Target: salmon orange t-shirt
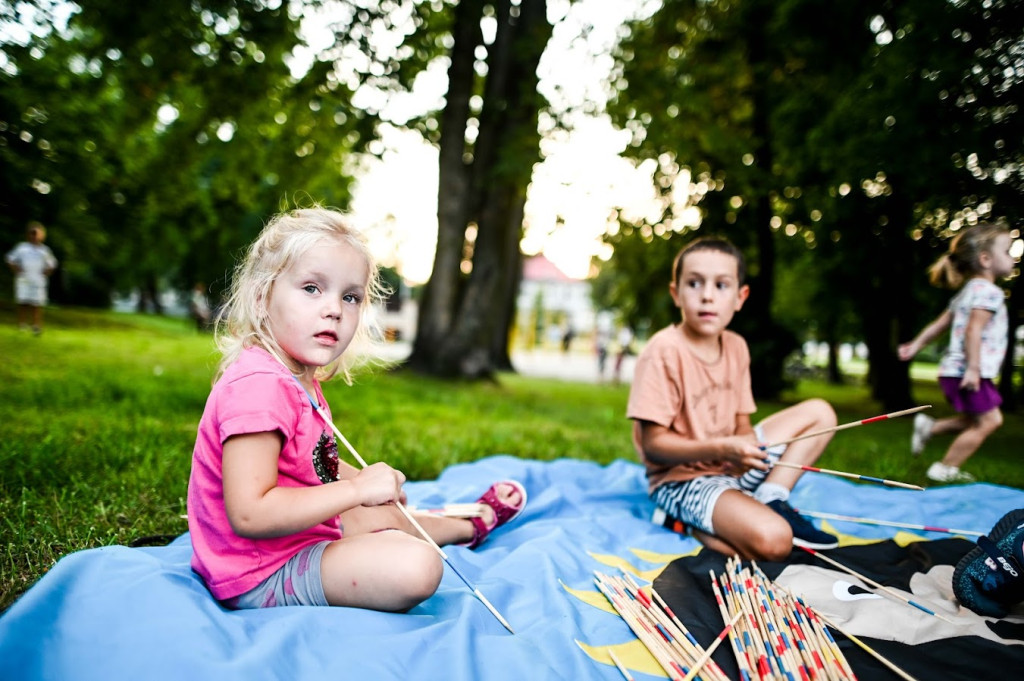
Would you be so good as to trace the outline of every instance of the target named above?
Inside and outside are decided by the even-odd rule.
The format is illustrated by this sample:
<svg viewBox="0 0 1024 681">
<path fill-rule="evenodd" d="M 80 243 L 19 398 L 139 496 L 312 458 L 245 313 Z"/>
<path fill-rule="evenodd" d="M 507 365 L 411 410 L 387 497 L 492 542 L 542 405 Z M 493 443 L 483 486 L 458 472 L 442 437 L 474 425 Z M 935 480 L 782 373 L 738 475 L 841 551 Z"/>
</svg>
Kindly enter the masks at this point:
<svg viewBox="0 0 1024 681">
<path fill-rule="evenodd" d="M 704 461 L 673 465 L 663 465 L 648 461 L 641 446 L 641 421 L 648 421 L 670 429 L 683 437 L 697 441 L 735 435 L 737 415 L 754 413 L 756 409 L 751 387 L 749 350 L 745 341 L 739 334 L 726 329 L 721 338 L 721 355 L 714 363 L 707 363 L 700 359 L 690 350 L 680 326 L 674 325 L 661 330 L 652 337 L 637 360 L 626 415 L 633 420 L 633 442 L 639 457 L 645 465 L 651 492 L 664 482 L 689 480 L 700 476 L 731 473 L 724 461 Z"/>
</svg>

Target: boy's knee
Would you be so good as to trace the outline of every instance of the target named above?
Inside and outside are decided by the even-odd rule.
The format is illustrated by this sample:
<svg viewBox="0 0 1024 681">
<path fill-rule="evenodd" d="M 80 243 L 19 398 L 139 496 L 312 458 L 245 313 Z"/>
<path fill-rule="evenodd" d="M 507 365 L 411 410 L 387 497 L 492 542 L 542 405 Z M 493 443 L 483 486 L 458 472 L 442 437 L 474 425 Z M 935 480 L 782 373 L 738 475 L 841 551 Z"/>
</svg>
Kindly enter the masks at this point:
<svg viewBox="0 0 1024 681">
<path fill-rule="evenodd" d="M 792 553 L 793 539 L 792 531 L 785 522 L 760 527 L 757 532 L 749 537 L 750 544 L 747 549 L 756 559 L 768 561 L 783 561 Z"/>
<path fill-rule="evenodd" d="M 837 416 L 833 407 L 828 401 L 820 398 L 812 398 L 806 401 L 808 408 L 812 410 L 816 420 L 825 428 L 834 427 L 838 422 Z"/>
</svg>

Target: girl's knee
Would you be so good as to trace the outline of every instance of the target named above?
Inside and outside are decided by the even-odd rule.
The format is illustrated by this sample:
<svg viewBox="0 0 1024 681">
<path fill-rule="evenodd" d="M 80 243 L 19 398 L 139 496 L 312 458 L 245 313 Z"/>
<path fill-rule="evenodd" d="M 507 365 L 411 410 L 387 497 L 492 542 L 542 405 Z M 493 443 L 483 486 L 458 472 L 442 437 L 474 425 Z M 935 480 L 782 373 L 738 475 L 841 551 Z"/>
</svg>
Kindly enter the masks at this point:
<svg viewBox="0 0 1024 681">
<path fill-rule="evenodd" d="M 977 419 L 978 426 L 983 429 L 987 433 L 991 433 L 1000 427 L 1003 422 L 1003 415 L 998 407 L 980 415 Z"/>
<path fill-rule="evenodd" d="M 436 591 L 441 581 L 443 574 L 443 562 L 435 550 L 425 542 L 416 542 L 422 545 L 412 549 L 404 561 L 397 579 L 396 589 L 404 593 L 405 599 L 409 602 L 408 609 L 431 597 Z"/>
</svg>

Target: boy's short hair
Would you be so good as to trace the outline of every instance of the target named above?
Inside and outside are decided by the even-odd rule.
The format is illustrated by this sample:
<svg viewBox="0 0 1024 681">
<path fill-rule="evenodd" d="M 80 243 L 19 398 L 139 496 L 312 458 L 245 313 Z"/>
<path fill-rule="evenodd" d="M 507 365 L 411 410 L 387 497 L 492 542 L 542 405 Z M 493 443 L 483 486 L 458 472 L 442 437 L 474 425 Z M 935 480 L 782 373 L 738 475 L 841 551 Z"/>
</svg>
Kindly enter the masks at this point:
<svg viewBox="0 0 1024 681">
<path fill-rule="evenodd" d="M 696 251 L 707 250 L 720 252 L 734 257 L 737 262 L 737 273 L 738 285 L 742 286 L 745 282 L 746 270 L 745 260 L 741 251 L 726 238 L 717 236 L 708 236 L 699 238 L 684 246 L 677 255 L 673 263 L 673 282 L 677 284 L 682 273 L 683 263 L 686 256 Z"/>
<path fill-rule="evenodd" d="M 38 232 L 41 240 L 45 239 L 46 235 L 46 230 L 43 224 L 38 221 L 29 221 L 26 226 L 26 236 L 30 238 L 33 232 Z"/>
</svg>

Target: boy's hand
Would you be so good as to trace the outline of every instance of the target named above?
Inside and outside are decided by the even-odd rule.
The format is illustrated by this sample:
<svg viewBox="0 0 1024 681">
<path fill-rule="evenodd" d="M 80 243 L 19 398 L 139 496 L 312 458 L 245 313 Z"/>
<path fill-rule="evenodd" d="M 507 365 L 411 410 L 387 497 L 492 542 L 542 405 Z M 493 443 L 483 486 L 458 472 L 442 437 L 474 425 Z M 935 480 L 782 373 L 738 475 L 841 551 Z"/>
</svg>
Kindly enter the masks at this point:
<svg viewBox="0 0 1024 681">
<path fill-rule="evenodd" d="M 406 479 L 404 474 L 382 462 L 377 462 L 360 471 L 351 482 L 356 485 L 363 506 L 376 506 L 396 502 L 404 502 L 405 496 L 402 487 Z"/>
<path fill-rule="evenodd" d="M 755 437 L 752 433 L 747 435 L 738 435 L 725 438 L 724 442 L 727 453 L 725 459 L 732 467 L 738 470 L 740 474 L 751 468 L 762 470 L 769 470 L 769 466 L 765 462 L 765 453 L 759 446 Z"/>
</svg>

